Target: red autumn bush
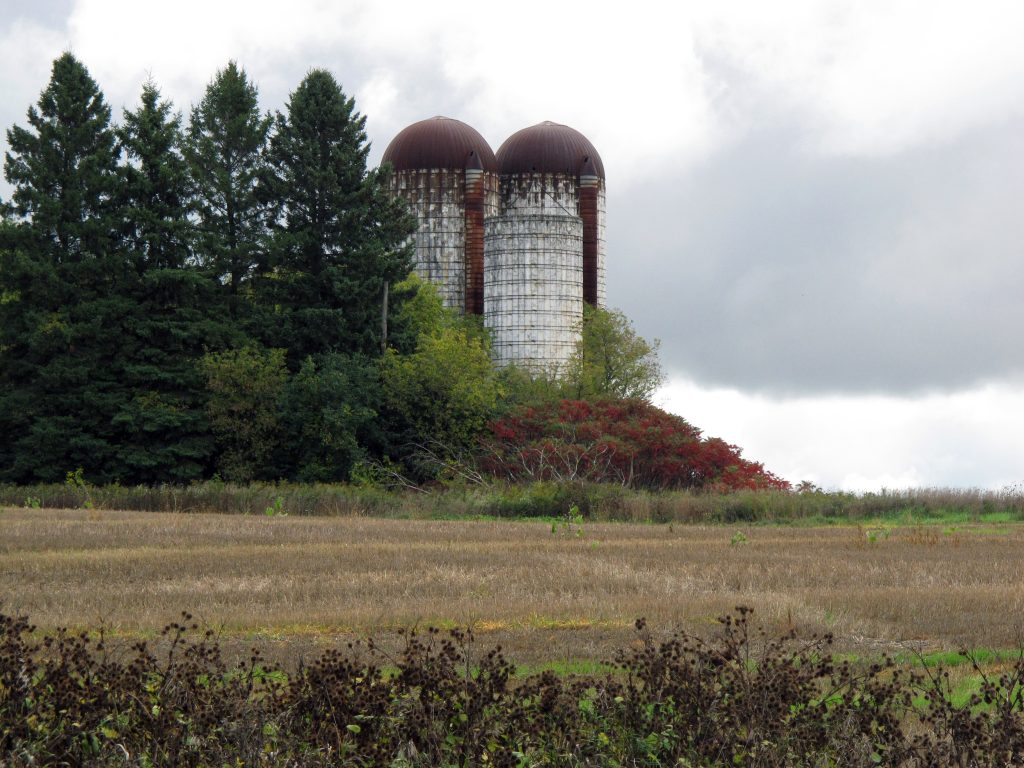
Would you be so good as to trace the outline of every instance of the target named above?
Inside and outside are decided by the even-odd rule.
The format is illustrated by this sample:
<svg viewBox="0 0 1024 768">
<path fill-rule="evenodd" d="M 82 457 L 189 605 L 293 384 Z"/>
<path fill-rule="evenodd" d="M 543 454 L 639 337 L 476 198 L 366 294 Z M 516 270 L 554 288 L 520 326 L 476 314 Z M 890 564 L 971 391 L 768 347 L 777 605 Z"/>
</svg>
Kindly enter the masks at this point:
<svg viewBox="0 0 1024 768">
<path fill-rule="evenodd" d="M 612 482 L 633 488 L 655 490 L 680 489 L 727 490 L 746 489 L 789 489 L 789 483 L 765 470 L 762 464 L 742 458 L 740 449 L 717 438 L 703 438 L 701 431 L 681 418 L 640 400 L 607 400 L 591 401 L 564 400 L 541 405 L 520 407 L 489 425 L 489 432 L 481 441 L 480 466 L 486 473 L 512 481 L 529 480 Z"/>
</svg>

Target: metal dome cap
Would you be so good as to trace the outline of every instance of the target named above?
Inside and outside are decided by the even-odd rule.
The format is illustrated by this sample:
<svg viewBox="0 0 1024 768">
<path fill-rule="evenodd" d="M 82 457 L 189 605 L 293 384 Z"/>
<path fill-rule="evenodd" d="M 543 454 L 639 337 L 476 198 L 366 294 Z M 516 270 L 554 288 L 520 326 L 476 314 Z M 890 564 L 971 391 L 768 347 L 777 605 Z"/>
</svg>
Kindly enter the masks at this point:
<svg viewBox="0 0 1024 768">
<path fill-rule="evenodd" d="M 498 165 L 493 151 L 478 131 L 461 121 L 441 116 L 436 116 L 408 126 L 396 135 L 383 154 L 382 162 L 390 163 L 395 171 L 446 169 L 481 169 L 488 172 L 498 173 Z"/>
<path fill-rule="evenodd" d="M 602 160 L 591 142 L 580 132 L 566 125 L 546 121 L 514 133 L 500 147 L 496 156 L 502 174 L 547 173 L 560 173 L 573 176 L 594 175 L 606 179 Z"/>
</svg>

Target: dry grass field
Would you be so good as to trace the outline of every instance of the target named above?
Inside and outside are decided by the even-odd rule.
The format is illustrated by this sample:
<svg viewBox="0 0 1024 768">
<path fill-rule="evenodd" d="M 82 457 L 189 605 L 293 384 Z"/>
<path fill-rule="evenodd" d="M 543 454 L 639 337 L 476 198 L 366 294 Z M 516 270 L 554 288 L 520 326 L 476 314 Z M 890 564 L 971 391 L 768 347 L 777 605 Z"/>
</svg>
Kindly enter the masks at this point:
<svg viewBox="0 0 1024 768">
<path fill-rule="evenodd" d="M 27 614 L 41 628 L 106 626 L 118 636 L 153 636 L 184 609 L 221 631 L 231 646 L 259 645 L 276 658 L 302 656 L 357 634 L 393 639 L 397 627 L 471 625 L 487 644 L 501 643 L 515 661 L 528 664 L 581 659 L 604 659 L 631 641 L 633 619 L 644 615 L 653 628 L 710 632 L 716 617 L 740 604 L 755 607 L 755 617 L 771 631 L 834 632 L 840 649 L 858 651 L 1016 646 L 1024 637 L 1024 524 L 876 528 L 583 524 L 581 532 L 540 522 L 387 520 L 358 517 L 279 517 L 18 509 L 0 509 L 0 611 Z"/>
</svg>

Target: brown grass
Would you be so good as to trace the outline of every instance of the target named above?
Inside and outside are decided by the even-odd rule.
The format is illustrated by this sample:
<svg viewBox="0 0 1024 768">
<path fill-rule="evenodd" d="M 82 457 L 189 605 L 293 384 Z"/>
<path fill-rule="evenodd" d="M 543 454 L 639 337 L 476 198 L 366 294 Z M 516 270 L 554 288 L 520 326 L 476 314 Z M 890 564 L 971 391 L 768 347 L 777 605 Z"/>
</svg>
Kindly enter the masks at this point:
<svg viewBox="0 0 1024 768">
<path fill-rule="evenodd" d="M 585 524 L 580 538 L 544 523 L 403 521 L 362 518 L 280 518 L 101 511 L 0 509 L 0 611 L 27 613 L 39 627 L 94 627 L 102 620 L 114 633 L 151 635 L 182 610 L 191 611 L 240 645 L 262 644 L 276 655 L 304 653 L 352 634 L 386 636 L 400 626 L 473 625 L 521 662 L 604 658 L 629 641 L 633 619 L 644 615 L 653 628 L 701 630 L 738 604 L 750 605 L 769 628 L 835 632 L 840 648 L 890 650 L 901 648 L 1006 647 L 1019 643 L 1024 616 L 1024 525 L 967 525 L 950 534 L 937 527 L 893 529 L 745 527 L 746 542 L 732 543 L 737 526 Z"/>
</svg>

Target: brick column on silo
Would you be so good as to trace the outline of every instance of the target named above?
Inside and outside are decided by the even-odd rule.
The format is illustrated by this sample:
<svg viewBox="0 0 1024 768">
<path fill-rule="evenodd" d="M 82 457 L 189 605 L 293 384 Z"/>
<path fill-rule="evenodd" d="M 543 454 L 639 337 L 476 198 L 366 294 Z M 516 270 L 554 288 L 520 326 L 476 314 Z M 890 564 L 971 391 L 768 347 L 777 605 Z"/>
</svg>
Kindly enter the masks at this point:
<svg viewBox="0 0 1024 768">
<path fill-rule="evenodd" d="M 485 185 L 483 165 L 476 153 L 470 152 L 465 173 L 464 209 L 465 255 L 465 314 L 482 315 L 484 311 L 484 289 L 483 284 L 484 258 Z"/>
<path fill-rule="evenodd" d="M 602 298 L 599 294 L 598 286 L 599 260 L 599 222 L 598 199 L 600 180 L 592 159 L 587 156 L 582 166 L 579 179 L 579 211 L 583 227 L 582 239 L 583 295 L 584 301 L 593 306 L 599 306 Z"/>
</svg>

